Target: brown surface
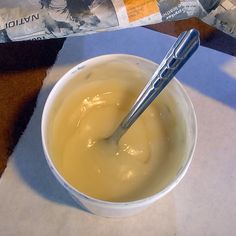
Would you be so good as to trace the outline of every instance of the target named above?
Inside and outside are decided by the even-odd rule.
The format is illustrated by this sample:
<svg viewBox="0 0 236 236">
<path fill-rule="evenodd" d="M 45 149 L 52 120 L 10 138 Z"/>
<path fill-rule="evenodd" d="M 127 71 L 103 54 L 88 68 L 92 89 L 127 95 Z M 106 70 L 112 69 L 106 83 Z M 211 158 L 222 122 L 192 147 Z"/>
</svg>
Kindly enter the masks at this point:
<svg viewBox="0 0 236 236">
<path fill-rule="evenodd" d="M 210 48 L 235 56 L 236 56 L 236 38 L 234 38 L 204 23 L 198 19 L 194 18 L 191 19 L 178 21 L 174 22 L 167 22 L 148 26 L 148 28 L 161 32 L 174 36 L 177 36 L 182 32 L 189 29 L 194 28 L 198 29 L 200 33 L 201 41 L 201 45 Z"/>
<path fill-rule="evenodd" d="M 62 38 L 57 40 L 50 40 L 34 42 L 26 42 L 6 44 L 0 44 L 0 130 L 0 176 L 3 171 L 7 163 L 7 159 L 11 153 L 20 136 L 24 130 L 33 111 L 38 93 L 40 89 L 48 67 L 52 65 L 58 52 L 62 46 L 64 41 Z M 195 19 L 158 24 L 149 26 L 149 28 L 175 36 L 178 36 L 182 31 L 194 27 L 201 31 L 202 45 L 216 49 L 232 55 L 236 55 L 236 40 L 218 31 Z"/>
<path fill-rule="evenodd" d="M 186 20 L 182 20 L 174 22 L 168 22 L 152 25 L 148 26 L 148 28 L 156 30 L 160 32 L 174 36 L 176 36 L 180 34 L 182 32 L 189 29 L 193 28 L 193 27 L 199 30 L 200 32 L 201 41 L 209 39 L 215 33 L 213 32 L 218 31 L 212 27 L 211 27 L 197 19 L 193 18 L 190 18 L 187 23 Z"/>
<path fill-rule="evenodd" d="M 0 177 L 6 165 L 7 160 L 19 138 L 26 126 L 33 111 L 38 93 L 42 85 L 43 80 L 46 74 L 46 69 L 53 64 L 57 54 L 63 43 L 63 40 L 47 40 L 49 41 L 27 42 L 4 44 L 0 44 L 0 109 L 0 168 Z"/>
<path fill-rule="evenodd" d="M 1 100 L 0 108 L 1 114 L 0 125 L 1 129 L 0 150 L 0 172 L 2 172 L 5 167 L 7 159 L 12 149 L 15 145 L 21 133 L 24 129 L 33 110 L 34 105 L 36 100 L 37 94 L 42 84 L 42 80 L 45 75 L 45 69 L 41 69 L 33 70 L 27 70 L 23 72 L 17 72 L 1 73 L 0 80 L 0 102 Z"/>
</svg>

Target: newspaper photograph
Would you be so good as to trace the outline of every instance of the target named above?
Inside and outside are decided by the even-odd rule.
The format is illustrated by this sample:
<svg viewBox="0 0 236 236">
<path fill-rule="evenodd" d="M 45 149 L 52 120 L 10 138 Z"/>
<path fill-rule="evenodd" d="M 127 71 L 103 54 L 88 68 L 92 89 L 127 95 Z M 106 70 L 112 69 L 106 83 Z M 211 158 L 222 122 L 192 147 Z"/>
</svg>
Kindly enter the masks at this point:
<svg viewBox="0 0 236 236">
<path fill-rule="evenodd" d="M 195 17 L 201 19 L 205 22 L 236 38 L 236 0 L 176 0 L 82 0 L 9 0 L 0 2 L 0 43 L 29 40 L 39 40 L 53 38 L 58 38 L 92 33 L 151 24 L 168 21 L 173 21 Z"/>
</svg>

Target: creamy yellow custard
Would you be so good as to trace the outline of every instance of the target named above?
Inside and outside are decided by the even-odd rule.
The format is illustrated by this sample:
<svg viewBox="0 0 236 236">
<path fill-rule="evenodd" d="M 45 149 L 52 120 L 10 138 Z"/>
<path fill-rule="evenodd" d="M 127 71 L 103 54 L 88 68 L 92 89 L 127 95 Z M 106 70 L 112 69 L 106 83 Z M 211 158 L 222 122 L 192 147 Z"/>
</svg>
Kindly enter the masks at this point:
<svg viewBox="0 0 236 236">
<path fill-rule="evenodd" d="M 127 113 L 141 91 L 147 82 L 147 75 L 135 66 L 119 62 L 98 65 L 95 69 L 85 68 L 79 75 L 78 82 L 73 84 L 67 91 L 66 96 L 61 95 L 58 104 L 54 109 L 49 128 L 49 149 L 54 165 L 66 181 L 81 192 L 95 198 L 109 201 L 120 202 L 136 200 L 150 196 L 165 187 L 174 177 L 180 167 L 183 160 L 182 153 L 184 142 L 181 138 L 183 127 L 178 113 L 175 108 L 173 98 L 169 97 L 164 93 L 160 95 L 140 117 L 120 140 L 119 144 L 115 146 L 103 140 L 111 135 Z"/>
</svg>

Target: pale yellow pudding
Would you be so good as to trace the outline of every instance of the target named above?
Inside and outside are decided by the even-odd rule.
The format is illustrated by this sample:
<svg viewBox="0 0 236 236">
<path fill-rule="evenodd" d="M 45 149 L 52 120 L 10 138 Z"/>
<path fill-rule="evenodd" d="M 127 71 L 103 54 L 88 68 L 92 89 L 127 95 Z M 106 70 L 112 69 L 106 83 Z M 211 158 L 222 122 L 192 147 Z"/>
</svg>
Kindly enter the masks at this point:
<svg viewBox="0 0 236 236">
<path fill-rule="evenodd" d="M 136 66 L 118 62 L 114 62 L 98 65 L 94 68 L 84 68 L 77 81 L 67 89 L 66 96 L 62 94 L 58 99 L 57 105 L 54 109 L 50 122 L 48 133 L 49 137 L 49 153 L 56 168 L 66 181 L 82 193 L 98 199 L 116 202 L 120 202 L 136 200 L 150 196 L 161 190 L 173 180 L 183 161 L 183 152 L 185 143 L 184 126 L 180 114 L 176 108 L 173 98 L 164 92 L 149 107 L 121 139 L 118 146 L 114 148 L 109 142 L 100 142 L 112 134 L 128 111 L 147 82 L 148 76 Z"/>
</svg>

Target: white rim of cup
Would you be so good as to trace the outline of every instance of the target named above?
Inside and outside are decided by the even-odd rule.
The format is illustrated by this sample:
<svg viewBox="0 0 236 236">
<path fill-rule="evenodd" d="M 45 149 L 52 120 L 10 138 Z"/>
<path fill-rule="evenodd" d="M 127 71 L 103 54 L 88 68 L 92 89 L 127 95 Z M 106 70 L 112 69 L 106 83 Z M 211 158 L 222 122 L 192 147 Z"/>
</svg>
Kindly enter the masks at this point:
<svg viewBox="0 0 236 236">
<path fill-rule="evenodd" d="M 158 64 L 148 59 L 134 55 L 128 54 L 107 54 L 91 58 L 80 63 L 75 66 L 65 73 L 56 83 L 50 92 L 45 103 L 42 115 L 41 126 L 41 136 L 43 148 L 46 160 L 53 174 L 63 187 L 65 187 L 70 194 L 77 198 L 79 194 L 79 196 L 84 199 L 87 200 L 105 205 L 108 207 L 123 207 L 129 205 L 130 207 L 133 206 L 141 205 L 146 202 L 153 202 L 159 199 L 168 193 L 182 180 L 188 169 L 192 161 L 197 142 L 197 120 L 195 112 L 194 107 L 187 93 L 181 83 L 174 77 L 173 79 L 177 85 L 180 89 L 186 100 L 191 110 L 193 118 L 194 129 L 195 133 L 193 145 L 188 158 L 184 165 L 179 170 L 174 180 L 170 182 L 167 186 L 160 191 L 152 195 L 138 200 L 123 202 L 114 202 L 102 200 L 95 198 L 83 193 L 78 190 L 65 180 L 63 176 L 59 172 L 54 165 L 51 159 L 47 149 L 46 138 L 45 139 L 46 116 L 48 112 L 52 98 L 57 91 L 57 88 L 63 83 L 64 83 L 70 79 L 72 74 L 76 71 L 78 72 L 78 68 L 81 68 L 88 64 L 92 63 L 97 60 L 106 59 L 117 57 L 121 57 L 132 58 L 147 62 L 156 66 L 157 68 Z"/>
</svg>

